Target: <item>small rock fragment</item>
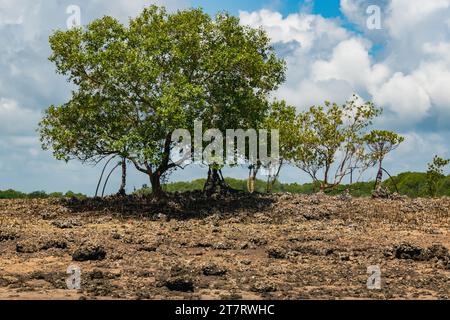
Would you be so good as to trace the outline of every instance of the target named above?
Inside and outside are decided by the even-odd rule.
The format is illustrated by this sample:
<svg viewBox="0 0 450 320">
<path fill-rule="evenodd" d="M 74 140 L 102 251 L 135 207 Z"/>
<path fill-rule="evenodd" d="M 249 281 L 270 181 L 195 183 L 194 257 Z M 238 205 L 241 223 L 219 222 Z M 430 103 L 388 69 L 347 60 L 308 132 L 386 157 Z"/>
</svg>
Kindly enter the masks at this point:
<svg viewBox="0 0 450 320">
<path fill-rule="evenodd" d="M 94 244 L 85 244 L 81 246 L 72 254 L 73 261 L 77 261 L 101 260 L 103 260 L 106 256 L 106 251 L 102 246 Z"/>
<path fill-rule="evenodd" d="M 272 247 L 267 250 L 267 251 L 269 258 L 279 259 L 283 259 L 287 258 L 288 253 L 287 250 L 284 249 L 280 247 Z"/>
<path fill-rule="evenodd" d="M 194 292 L 194 284 L 192 280 L 186 277 L 174 277 L 172 278 L 166 279 L 163 283 L 163 285 L 167 287 L 170 291 L 190 292 Z"/>
<path fill-rule="evenodd" d="M 228 271 L 224 268 L 217 265 L 213 263 L 209 263 L 202 268 L 202 271 L 205 276 L 222 276 L 226 274 L 227 272 Z"/>
</svg>

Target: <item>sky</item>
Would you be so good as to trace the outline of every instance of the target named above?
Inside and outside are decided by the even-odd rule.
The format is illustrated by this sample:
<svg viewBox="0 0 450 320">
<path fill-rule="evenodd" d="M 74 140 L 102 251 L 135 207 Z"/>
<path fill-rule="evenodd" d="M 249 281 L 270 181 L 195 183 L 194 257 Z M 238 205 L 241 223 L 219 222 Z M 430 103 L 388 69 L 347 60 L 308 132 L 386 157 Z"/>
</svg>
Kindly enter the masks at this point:
<svg viewBox="0 0 450 320">
<path fill-rule="evenodd" d="M 129 16 L 136 16 L 145 5 L 154 4 L 164 5 L 171 11 L 191 7 L 201 7 L 212 15 L 219 11 L 227 11 L 239 17 L 242 24 L 265 28 L 278 55 L 286 60 L 288 68 L 286 81 L 274 95 L 297 107 L 299 111 L 326 100 L 343 103 L 355 93 L 364 101 L 370 100 L 384 109 L 384 115 L 373 125 L 381 129 L 395 130 L 406 138 L 405 142 L 387 158 L 385 166 L 392 173 L 407 171 L 424 171 L 434 154 L 450 158 L 450 8 L 450 0 L 411 1 L 407 0 L 259 0 L 255 1 L 175 0 L 146 1 L 142 0 L 0 0 L 0 190 L 11 188 L 27 192 L 42 190 L 49 192 L 70 190 L 90 194 L 94 193 L 101 167 L 87 167 L 75 162 L 64 163 L 53 159 L 51 153 L 41 149 L 36 129 L 43 112 L 48 106 L 61 104 L 69 100 L 72 88 L 63 77 L 55 74 L 54 66 L 47 59 L 50 54 L 48 37 L 55 29 L 67 29 L 68 7 L 73 4 L 80 8 L 81 23 L 85 24 L 104 15 L 111 15 L 126 23 Z M 200 167 L 191 167 L 171 175 L 171 180 L 183 181 L 204 177 L 207 169 Z M 282 170 L 281 181 L 307 183 L 309 179 L 297 169 L 288 166 Z M 128 191 L 148 183 L 147 178 L 130 167 Z M 371 4 L 379 8 L 380 25 L 370 29 L 373 11 L 367 10 Z M 246 177 L 247 171 L 237 169 L 227 169 L 224 174 L 236 177 Z M 120 171 L 113 176 L 108 192 L 117 190 Z"/>
</svg>

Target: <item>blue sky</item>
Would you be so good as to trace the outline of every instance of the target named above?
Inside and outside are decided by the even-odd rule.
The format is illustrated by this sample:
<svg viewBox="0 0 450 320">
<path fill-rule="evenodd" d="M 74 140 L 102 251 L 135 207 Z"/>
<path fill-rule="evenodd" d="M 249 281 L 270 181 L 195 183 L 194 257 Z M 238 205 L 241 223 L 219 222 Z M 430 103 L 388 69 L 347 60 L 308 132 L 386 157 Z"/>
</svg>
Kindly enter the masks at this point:
<svg viewBox="0 0 450 320">
<path fill-rule="evenodd" d="M 192 1 L 192 5 L 201 7 L 211 14 L 223 10 L 225 10 L 233 14 L 237 15 L 239 11 L 245 10 L 248 11 L 256 11 L 265 8 L 275 10 L 285 15 L 298 12 L 303 6 L 308 5 L 308 1 L 289 0 L 281 1 L 283 0 L 243 1 L 236 0 L 222 1 L 200 0 Z M 340 4 L 339 0 L 327 0 L 323 1 L 318 1 L 312 2 L 312 12 L 327 17 L 337 17 L 342 16 L 340 9 Z"/>
<path fill-rule="evenodd" d="M 354 92 L 363 100 L 371 100 L 384 109 L 384 115 L 376 123 L 377 128 L 395 130 L 406 138 L 406 142 L 387 159 L 386 166 L 393 173 L 405 171 L 424 171 L 434 154 L 450 157 L 450 18 L 450 0 L 440 0 L 419 2 L 407 0 L 317 0 L 313 1 L 271 0 L 252 1 L 178 0 L 96 0 L 0 0 L 0 190 L 11 188 L 28 192 L 36 190 L 93 193 L 101 168 L 85 167 L 76 162 L 65 163 L 54 160 L 51 153 L 42 151 L 35 129 L 43 111 L 51 104 L 60 104 L 70 99 L 71 87 L 63 77 L 55 75 L 54 67 L 47 59 L 50 53 L 47 40 L 52 30 L 66 28 L 68 5 L 79 5 L 82 25 L 105 14 L 114 16 L 126 23 L 128 16 L 135 16 L 146 5 L 153 3 L 165 5 L 170 11 L 199 5 L 211 14 L 225 10 L 241 18 L 243 24 L 264 28 L 268 33 L 279 55 L 287 61 L 288 68 L 286 83 L 273 95 L 303 110 L 312 105 L 328 100 L 344 103 Z M 186 170 L 174 172 L 171 180 L 188 180 L 205 176 L 206 168 L 192 167 Z M 283 181 L 304 183 L 310 180 L 296 168 L 286 166 L 281 175 Z M 380 9 L 381 29 L 369 29 L 367 25 L 369 5 L 377 5 Z M 147 182 L 147 178 L 130 167 L 129 191 Z M 247 171 L 237 169 L 226 169 L 227 175 L 245 178 Z M 111 181 L 109 192 L 114 192 L 118 185 L 119 173 Z"/>
</svg>

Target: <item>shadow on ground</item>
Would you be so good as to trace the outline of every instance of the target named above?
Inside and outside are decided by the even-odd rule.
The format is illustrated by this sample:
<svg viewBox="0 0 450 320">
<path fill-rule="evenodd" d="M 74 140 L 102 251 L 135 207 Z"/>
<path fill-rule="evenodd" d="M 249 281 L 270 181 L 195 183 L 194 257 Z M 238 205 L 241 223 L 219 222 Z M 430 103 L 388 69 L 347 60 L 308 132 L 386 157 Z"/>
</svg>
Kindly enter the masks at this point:
<svg viewBox="0 0 450 320">
<path fill-rule="evenodd" d="M 276 201 L 271 195 L 263 194 L 236 193 L 232 194 L 216 195 L 208 197 L 198 190 L 194 192 L 169 194 L 159 199 L 152 196 L 138 196 L 134 195 L 124 196 L 112 196 L 104 198 L 89 198 L 83 199 L 73 198 L 60 200 L 60 204 L 67 208 L 73 213 L 92 212 L 90 211 L 118 214 L 125 216 L 136 216 L 160 219 L 162 214 L 169 219 L 185 220 L 190 219 L 202 219 L 211 215 L 216 214 L 231 216 L 239 211 L 245 210 L 250 213 L 267 209 Z"/>
</svg>

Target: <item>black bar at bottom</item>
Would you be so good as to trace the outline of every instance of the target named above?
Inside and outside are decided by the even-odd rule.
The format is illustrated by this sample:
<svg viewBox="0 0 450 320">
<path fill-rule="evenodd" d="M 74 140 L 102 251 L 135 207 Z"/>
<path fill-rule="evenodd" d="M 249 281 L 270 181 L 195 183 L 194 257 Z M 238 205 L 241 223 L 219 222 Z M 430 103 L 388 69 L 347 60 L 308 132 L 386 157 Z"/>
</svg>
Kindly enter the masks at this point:
<svg viewBox="0 0 450 320">
<path fill-rule="evenodd" d="M 102 316 L 111 315 L 128 319 L 165 319 L 169 320 L 202 319 L 238 319 L 242 320 L 249 319 L 308 319 L 331 315 L 333 318 L 340 315 L 354 317 L 360 319 L 376 316 L 384 317 L 398 310 L 403 317 L 412 315 L 417 316 L 422 312 L 429 317 L 434 313 L 439 314 L 445 314 L 448 310 L 449 305 L 448 301 L 2 301 L 0 305 L 1 313 L 11 311 L 16 317 L 25 312 L 30 312 L 35 316 L 41 314 L 47 318 L 54 316 L 60 320 L 63 314 L 80 315 L 97 315 Z M 48 311 L 61 308 L 61 312 L 50 312 Z"/>
</svg>

